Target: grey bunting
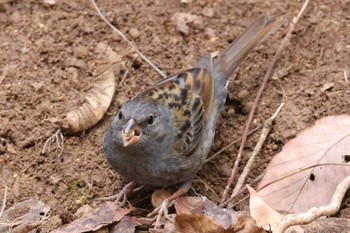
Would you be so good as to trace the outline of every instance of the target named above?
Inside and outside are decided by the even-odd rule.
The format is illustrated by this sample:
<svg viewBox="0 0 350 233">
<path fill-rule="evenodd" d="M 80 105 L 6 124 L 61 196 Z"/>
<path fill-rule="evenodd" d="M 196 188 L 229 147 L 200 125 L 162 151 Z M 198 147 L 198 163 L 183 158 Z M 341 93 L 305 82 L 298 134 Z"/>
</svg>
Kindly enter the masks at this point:
<svg viewBox="0 0 350 233">
<path fill-rule="evenodd" d="M 104 153 L 111 166 L 119 173 L 135 184 L 159 187 L 164 187 L 178 183 L 183 184 L 178 191 L 171 196 L 167 201 L 171 200 L 188 191 L 191 181 L 205 160 L 213 143 L 217 121 L 226 99 L 229 79 L 238 66 L 255 47 L 273 32 L 280 27 L 283 21 L 281 18 L 270 19 L 265 16 L 261 16 L 225 50 L 220 55 L 206 54 L 200 59 L 194 67 L 170 76 L 137 95 L 129 101 L 119 110 L 105 134 L 103 144 Z"/>
</svg>

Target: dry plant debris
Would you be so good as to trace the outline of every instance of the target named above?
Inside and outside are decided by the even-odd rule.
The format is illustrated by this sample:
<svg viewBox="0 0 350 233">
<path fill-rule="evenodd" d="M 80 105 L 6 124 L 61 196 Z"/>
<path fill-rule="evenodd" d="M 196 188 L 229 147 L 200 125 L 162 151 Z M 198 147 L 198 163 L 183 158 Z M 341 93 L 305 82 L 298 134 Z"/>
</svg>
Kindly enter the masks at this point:
<svg viewBox="0 0 350 233">
<path fill-rule="evenodd" d="M 86 96 L 86 101 L 81 107 L 76 110 L 67 113 L 64 118 L 59 120 L 58 122 L 61 126 L 62 130 L 69 133 L 76 133 L 81 132 L 90 128 L 96 124 L 104 115 L 108 108 L 111 102 L 114 95 L 115 89 L 115 81 L 112 64 L 103 64 L 98 69 L 98 77 L 96 82 L 93 87 Z"/>
<path fill-rule="evenodd" d="M 109 225 L 115 222 L 119 222 L 123 217 L 132 211 L 132 209 L 122 208 L 112 202 L 107 202 L 107 203 L 100 205 L 97 209 L 90 213 L 78 219 L 51 232 L 54 233 L 78 233 L 83 232 L 94 231 L 100 229 L 101 227 Z"/>
<path fill-rule="evenodd" d="M 46 220 L 48 215 L 50 211 L 50 207 L 46 205 L 42 202 L 38 200 L 31 199 L 29 200 L 23 201 L 16 204 L 9 209 L 5 210 L 0 218 L 0 232 L 10 232 L 25 233 L 30 231 L 36 228 L 40 225 Z"/>
<path fill-rule="evenodd" d="M 350 116 L 346 115 L 326 117 L 316 122 L 315 126 L 305 130 L 298 134 L 296 138 L 288 142 L 280 153 L 276 155 L 267 167 L 265 176 L 262 179 L 258 187 L 258 195 L 268 204 L 275 209 L 299 212 L 305 211 L 313 207 L 318 207 L 326 205 L 330 202 L 335 190 L 337 186 L 345 177 L 350 176 L 350 166 L 341 166 L 347 163 L 344 159 L 350 152 L 349 144 L 350 142 Z M 303 170 L 307 166 L 321 165 L 309 169 Z M 323 164 L 331 164 L 329 165 L 320 166 Z"/>
</svg>

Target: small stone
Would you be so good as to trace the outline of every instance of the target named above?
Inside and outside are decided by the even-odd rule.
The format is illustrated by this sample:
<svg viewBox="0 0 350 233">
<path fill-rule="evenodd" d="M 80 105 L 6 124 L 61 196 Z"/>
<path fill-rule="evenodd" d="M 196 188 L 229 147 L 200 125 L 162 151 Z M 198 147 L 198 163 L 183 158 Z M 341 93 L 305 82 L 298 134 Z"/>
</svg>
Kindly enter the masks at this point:
<svg viewBox="0 0 350 233">
<path fill-rule="evenodd" d="M 73 57 L 69 58 L 66 61 L 66 66 L 69 67 L 74 67 L 84 69 L 86 69 L 86 65 L 87 66 L 85 61 L 83 60 L 78 59 Z"/>
<path fill-rule="evenodd" d="M 243 112 L 245 113 L 249 113 L 253 105 L 253 102 L 251 101 L 247 102 L 243 107 Z"/>
<path fill-rule="evenodd" d="M 228 164 L 224 163 L 226 164 L 221 165 L 219 171 L 220 175 L 224 177 L 229 177 L 231 173 L 231 169 Z"/>
<path fill-rule="evenodd" d="M 110 47 L 106 44 L 102 42 L 99 42 L 96 46 L 94 50 L 95 53 L 100 54 L 104 54 L 107 50 L 108 47 Z"/>
<path fill-rule="evenodd" d="M 207 17 L 212 18 L 215 14 L 214 9 L 212 8 L 207 7 L 202 10 L 202 14 Z"/>
<path fill-rule="evenodd" d="M 17 152 L 13 146 L 12 146 L 9 142 L 6 146 L 7 151 L 11 154 L 16 154 Z"/>
<path fill-rule="evenodd" d="M 136 39 L 140 37 L 140 32 L 135 28 L 131 28 L 130 30 L 129 28 L 129 33 L 133 39 Z"/>
<path fill-rule="evenodd" d="M 34 88 L 35 92 L 41 92 L 44 84 L 44 82 L 35 82 L 31 83 L 31 86 Z"/>
<path fill-rule="evenodd" d="M 215 30 L 209 27 L 205 28 L 205 34 L 210 38 L 216 37 L 215 36 Z"/>
<path fill-rule="evenodd" d="M 332 82 L 328 83 L 326 83 L 322 86 L 321 91 L 324 92 L 330 90 L 334 87 L 334 83 Z"/>
<path fill-rule="evenodd" d="M 19 12 L 20 11 L 16 11 L 10 15 L 9 20 L 15 23 L 18 22 L 19 22 L 21 16 Z"/>
<path fill-rule="evenodd" d="M 231 109 L 228 109 L 227 113 L 230 117 L 231 116 L 235 115 L 235 110 L 233 108 L 229 108 Z"/>
<path fill-rule="evenodd" d="M 249 96 L 249 92 L 248 91 L 244 89 L 245 90 L 241 90 L 238 94 L 237 97 L 241 100 L 242 100 L 248 97 Z"/>
<path fill-rule="evenodd" d="M 75 56 L 79 58 L 83 58 L 87 57 L 88 53 L 88 48 L 84 46 L 80 45 L 77 46 L 76 45 L 73 49 L 73 52 Z"/>
</svg>

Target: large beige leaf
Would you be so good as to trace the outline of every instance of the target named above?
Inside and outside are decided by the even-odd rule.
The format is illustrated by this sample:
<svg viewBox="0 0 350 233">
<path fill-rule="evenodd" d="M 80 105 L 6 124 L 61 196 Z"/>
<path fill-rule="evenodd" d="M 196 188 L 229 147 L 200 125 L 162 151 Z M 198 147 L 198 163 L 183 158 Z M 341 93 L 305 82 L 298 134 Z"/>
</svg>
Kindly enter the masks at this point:
<svg viewBox="0 0 350 233">
<path fill-rule="evenodd" d="M 313 207 L 325 206 L 329 203 L 337 185 L 346 177 L 350 175 L 350 167 L 346 166 L 342 166 L 347 162 L 347 158 L 350 154 L 350 116 L 346 115 L 338 115 L 324 118 L 316 122 L 314 126 L 299 133 L 296 138 L 288 142 L 280 153 L 275 156 L 268 166 L 265 174 L 258 187 L 258 195 L 269 205 L 273 208 L 279 210 L 291 210 L 297 212 L 303 212 Z M 318 166 L 295 174 L 263 188 L 267 184 L 277 180 L 289 174 L 309 166 L 328 163 L 335 163 L 340 165 L 330 165 Z"/>
</svg>

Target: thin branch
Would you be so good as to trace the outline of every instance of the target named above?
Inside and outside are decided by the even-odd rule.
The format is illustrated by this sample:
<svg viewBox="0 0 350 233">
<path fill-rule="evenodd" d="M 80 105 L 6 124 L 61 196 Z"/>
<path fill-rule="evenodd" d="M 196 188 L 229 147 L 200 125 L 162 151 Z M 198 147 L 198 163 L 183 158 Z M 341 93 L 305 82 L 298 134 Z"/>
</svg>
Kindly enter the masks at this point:
<svg viewBox="0 0 350 233">
<path fill-rule="evenodd" d="M 208 158 L 205 162 L 206 163 L 212 160 L 222 153 L 223 152 L 232 146 L 236 143 L 240 141 L 242 138 L 243 137 L 239 137 L 239 138 L 233 141 L 224 147 L 214 154 Z M 260 125 L 256 127 L 248 133 L 248 137 L 249 136 L 257 131 L 263 127 L 263 124 Z"/>
<path fill-rule="evenodd" d="M 0 78 L 0 85 L 5 78 L 8 70 L 8 64 L 6 64 L 6 65 L 3 72 L 2 76 Z"/>
<path fill-rule="evenodd" d="M 239 178 L 231 195 L 231 197 L 236 195 L 242 187 L 244 185 L 246 178 L 251 170 L 251 168 L 254 162 L 257 155 L 260 151 L 264 143 L 272 128 L 272 125 L 274 120 L 283 107 L 285 103 L 283 102 L 282 102 L 273 115 L 264 122 L 264 124 L 259 140 L 250 156 L 248 161 L 242 172 L 242 173 Z"/>
<path fill-rule="evenodd" d="M 350 176 L 348 176 L 338 185 L 329 205 L 320 207 L 316 207 L 312 208 L 305 213 L 301 213 L 291 214 L 284 216 L 279 224 L 275 229 L 274 232 L 278 233 L 282 233 L 286 231 L 290 226 L 298 225 L 302 225 L 310 223 L 318 218 L 322 216 L 330 216 L 335 214 L 339 211 L 342 201 L 344 198 L 345 194 L 350 187 Z"/>
<path fill-rule="evenodd" d="M 297 169 L 286 174 L 281 177 L 266 184 L 259 188 L 257 191 L 259 191 L 275 183 L 292 176 L 296 174 L 300 173 L 304 171 L 318 167 L 325 166 L 334 166 L 349 167 L 350 169 L 350 165 L 346 163 L 319 163 L 321 164 L 316 164 L 301 168 Z"/>
<path fill-rule="evenodd" d="M 235 204 L 229 203 L 231 202 L 237 197 L 243 193 L 248 190 L 246 186 L 243 187 L 235 194 L 237 195 L 232 195 L 223 203 L 218 206 L 222 208 L 225 207 L 226 207 L 231 209 L 238 205 L 242 202 L 248 199 L 249 197 L 249 196 L 241 198 L 240 199 L 239 201 L 234 203 Z M 265 172 L 264 172 L 261 174 L 249 183 L 249 186 L 251 186 L 255 185 L 262 179 L 265 174 Z"/>
<path fill-rule="evenodd" d="M 120 82 L 118 86 L 119 89 L 123 84 L 129 72 L 130 68 L 136 60 L 138 57 L 139 56 L 135 56 L 135 58 L 129 63 L 128 67 L 124 73 L 124 74 L 121 81 Z"/>
<path fill-rule="evenodd" d="M 7 186 L 4 186 L 4 195 L 1 208 L 0 213 L 0 220 L 4 212 L 6 205 L 7 196 L 8 188 Z"/>
<path fill-rule="evenodd" d="M 132 42 L 118 29 L 107 20 L 102 13 L 98 7 L 95 1 L 96 0 L 91 0 L 92 3 L 97 12 L 102 20 L 114 31 L 131 47 L 135 50 L 138 55 L 147 63 L 159 74 L 164 78 L 166 78 L 166 75 L 151 62 L 141 51 L 137 49 L 133 42 Z"/>
<path fill-rule="evenodd" d="M 296 24 L 300 18 L 309 2 L 309 0 L 306 0 L 297 16 L 293 18 L 293 19 L 286 34 L 277 50 L 269 67 L 264 77 L 259 90 L 255 99 L 247 121 L 247 123 L 244 131 L 242 140 L 236 160 L 229 179 L 224 191 L 221 202 L 222 203 L 227 199 L 228 193 L 238 170 L 239 164 L 242 157 L 242 153 L 246 142 L 249 130 L 250 130 L 253 119 L 254 114 L 259 102 L 266 85 L 268 79 L 271 75 L 276 63 L 281 56 L 282 52 L 287 45 L 291 38 L 292 34 L 295 29 Z"/>
</svg>

